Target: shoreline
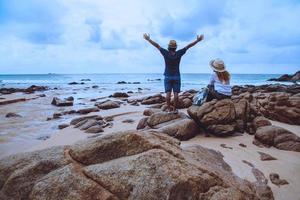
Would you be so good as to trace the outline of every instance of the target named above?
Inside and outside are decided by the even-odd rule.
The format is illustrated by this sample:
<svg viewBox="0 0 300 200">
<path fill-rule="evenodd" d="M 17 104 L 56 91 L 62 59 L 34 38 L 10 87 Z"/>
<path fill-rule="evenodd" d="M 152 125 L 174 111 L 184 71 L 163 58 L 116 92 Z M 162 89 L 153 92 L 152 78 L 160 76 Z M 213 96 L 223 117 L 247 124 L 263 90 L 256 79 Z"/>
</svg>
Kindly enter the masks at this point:
<svg viewBox="0 0 300 200">
<path fill-rule="evenodd" d="M 67 91 L 61 90 L 50 90 L 28 94 L 17 93 L 0 96 L 7 100 L 19 98 L 34 99 L 0 106 L 1 116 L 1 120 L 6 120 L 6 123 L 0 124 L 1 129 L 8 133 L 0 135 L 1 150 L 0 159 L 8 155 L 21 152 L 30 152 L 56 146 L 60 146 L 71 145 L 89 138 L 95 138 L 99 136 L 127 130 L 136 130 L 145 109 L 153 106 L 151 105 L 142 105 L 139 99 L 143 99 L 147 96 L 151 96 L 154 93 L 129 93 L 130 97 L 118 98 L 111 97 L 106 99 L 119 102 L 119 107 L 105 110 L 101 109 L 98 111 L 82 115 L 78 114 L 69 114 L 60 116 L 59 118 L 46 121 L 47 117 L 51 117 L 54 113 L 93 107 L 95 102 L 91 101 L 92 97 L 85 97 L 81 99 L 78 97 L 74 100 L 75 104 L 71 107 L 55 107 L 50 104 L 53 97 L 57 96 L 62 97 L 66 97 L 72 95 L 73 91 Z M 273 172 L 280 174 L 281 177 L 287 180 L 290 184 L 278 187 L 269 181 L 267 185 L 271 187 L 275 199 L 297 199 L 297 187 L 300 183 L 300 153 L 288 151 L 280 150 L 273 147 L 269 148 L 261 148 L 252 144 L 252 140 L 253 136 L 246 133 L 240 136 L 222 137 L 206 137 L 200 132 L 196 137 L 180 143 L 183 149 L 195 145 L 201 146 L 218 151 L 224 156 L 224 161 L 230 165 L 234 174 L 243 179 L 253 182 L 255 178 L 249 166 L 241 161 L 246 160 L 263 172 L 268 179 L 269 174 Z M 73 119 L 82 116 L 90 116 L 92 115 L 101 115 L 102 118 L 113 118 L 111 127 L 106 127 L 103 132 L 96 134 L 89 134 L 72 126 L 59 130 L 57 125 L 69 123 Z M 270 121 L 275 125 L 287 129 L 300 137 L 300 125 L 292 125 L 285 123 L 274 121 Z M 261 161 L 258 152 L 259 151 L 267 153 L 277 158 L 277 160 L 271 161 Z M 4 115 L 9 112 L 20 114 L 23 117 L 9 118 L 5 118 Z M 36 140 L 37 135 L 42 136 L 51 136 L 43 140 Z M 40 121 L 39 123 L 35 123 L 30 127 L 30 121 Z M 180 111 L 187 114 L 187 109 L 183 107 Z M 234 149 L 221 147 L 221 143 Z M 50 133 L 50 135 L 40 134 L 33 134 L 45 132 Z M 18 129 L 20 133 L 16 134 L 10 134 Z M 246 144 L 246 147 L 240 147 L 240 143 Z M 41 98 L 41 94 L 47 95 Z M 10 126 L 16 125 L 15 129 Z M 96 102 L 106 100 L 101 99 Z M 0 101 L 5 101 L 1 98 Z"/>
</svg>

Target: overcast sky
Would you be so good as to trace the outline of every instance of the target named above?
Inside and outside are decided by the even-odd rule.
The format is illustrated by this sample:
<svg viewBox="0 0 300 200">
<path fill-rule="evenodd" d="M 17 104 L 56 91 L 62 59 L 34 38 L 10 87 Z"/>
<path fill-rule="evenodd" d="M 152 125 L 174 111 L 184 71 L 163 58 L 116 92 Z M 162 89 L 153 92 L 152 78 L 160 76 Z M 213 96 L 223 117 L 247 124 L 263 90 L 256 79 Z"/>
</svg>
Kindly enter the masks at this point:
<svg viewBox="0 0 300 200">
<path fill-rule="evenodd" d="M 175 0 L 117 0 L 0 0 L 0 74 L 26 73 L 140 73 L 163 72 L 164 64 L 163 59 L 159 52 L 141 37 L 144 32 L 150 33 L 152 39 L 158 42 L 161 46 L 166 47 L 169 40 L 176 39 L 180 49 L 196 38 L 197 34 L 205 34 L 205 40 L 189 50 L 182 59 L 181 66 L 181 73 L 200 73 L 211 72 L 208 63 L 211 59 L 219 57 L 225 61 L 229 70 L 233 73 L 293 73 L 300 68 L 300 0 L 294 0 L 196 0 L 183 1 Z"/>
</svg>

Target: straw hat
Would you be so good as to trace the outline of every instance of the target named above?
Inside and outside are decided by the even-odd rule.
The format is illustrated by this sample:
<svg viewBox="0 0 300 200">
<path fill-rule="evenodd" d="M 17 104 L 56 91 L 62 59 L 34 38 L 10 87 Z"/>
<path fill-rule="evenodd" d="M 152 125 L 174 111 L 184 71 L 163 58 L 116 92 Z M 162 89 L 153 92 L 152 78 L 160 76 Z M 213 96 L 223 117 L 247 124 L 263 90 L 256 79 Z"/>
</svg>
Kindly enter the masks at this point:
<svg viewBox="0 0 300 200">
<path fill-rule="evenodd" d="M 177 44 L 175 40 L 170 40 L 169 44 L 168 45 L 169 48 L 177 48 Z"/>
<path fill-rule="evenodd" d="M 209 64 L 210 64 L 211 68 L 215 71 L 220 72 L 222 72 L 226 71 L 224 61 L 218 58 L 217 59 L 211 60 Z"/>
</svg>

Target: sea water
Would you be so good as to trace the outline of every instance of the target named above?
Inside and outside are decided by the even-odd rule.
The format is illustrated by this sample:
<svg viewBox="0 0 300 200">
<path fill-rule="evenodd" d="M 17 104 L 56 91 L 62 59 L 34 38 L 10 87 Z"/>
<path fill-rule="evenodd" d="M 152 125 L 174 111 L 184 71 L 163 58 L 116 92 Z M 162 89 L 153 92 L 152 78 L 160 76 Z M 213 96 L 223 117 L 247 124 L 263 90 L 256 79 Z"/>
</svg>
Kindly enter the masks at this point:
<svg viewBox="0 0 300 200">
<path fill-rule="evenodd" d="M 68 83 L 73 82 L 81 83 L 83 79 L 89 79 L 92 81 L 83 81 L 85 82 L 84 86 L 87 87 L 97 85 L 102 89 L 107 91 L 128 90 L 134 90 L 138 88 L 148 89 L 154 92 L 163 91 L 164 86 L 163 82 L 164 78 L 162 74 L 152 73 L 154 74 L 131 74 L 126 74 L 37 74 L 15 75 L 0 75 L 0 87 L 12 87 L 23 88 L 28 87 L 31 85 L 39 85 L 64 88 L 69 86 Z M 267 81 L 268 79 L 281 76 L 277 74 L 232 74 L 231 83 L 233 85 L 258 85 L 276 83 L 272 81 Z M 189 89 L 199 89 L 207 85 L 210 78 L 210 74 L 189 74 L 181 74 L 182 91 Z M 129 84 L 116 84 L 120 81 L 124 81 Z M 140 84 L 131 84 L 134 82 L 138 82 Z"/>
</svg>

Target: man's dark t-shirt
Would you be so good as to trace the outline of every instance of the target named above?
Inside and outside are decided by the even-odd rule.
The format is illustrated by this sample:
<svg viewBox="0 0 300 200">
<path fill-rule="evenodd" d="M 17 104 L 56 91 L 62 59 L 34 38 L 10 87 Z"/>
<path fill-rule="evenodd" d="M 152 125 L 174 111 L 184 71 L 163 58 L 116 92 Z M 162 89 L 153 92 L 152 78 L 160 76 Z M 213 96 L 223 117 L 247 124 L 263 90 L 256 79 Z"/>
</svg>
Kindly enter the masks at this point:
<svg viewBox="0 0 300 200">
<path fill-rule="evenodd" d="M 160 48 L 160 51 L 164 58 L 165 62 L 165 70 L 164 75 L 167 76 L 180 76 L 180 72 L 179 68 L 181 57 L 185 54 L 187 49 L 185 48 L 181 49 L 177 51 L 173 54 L 167 50 L 163 48 Z"/>
</svg>

